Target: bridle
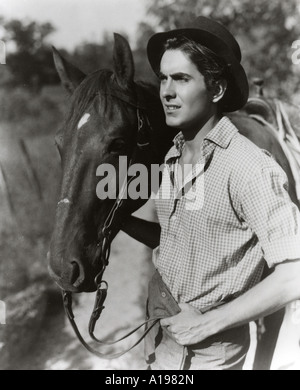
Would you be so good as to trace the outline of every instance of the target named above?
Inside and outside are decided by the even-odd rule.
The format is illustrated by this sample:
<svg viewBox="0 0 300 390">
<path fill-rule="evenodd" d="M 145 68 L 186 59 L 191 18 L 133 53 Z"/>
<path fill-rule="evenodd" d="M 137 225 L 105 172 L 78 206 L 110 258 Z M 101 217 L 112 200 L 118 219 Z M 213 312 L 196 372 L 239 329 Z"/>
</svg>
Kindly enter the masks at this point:
<svg viewBox="0 0 300 390">
<path fill-rule="evenodd" d="M 83 338 L 77 326 L 72 308 L 72 293 L 68 291 L 62 290 L 63 303 L 65 312 L 74 331 L 81 344 L 90 352 L 98 357 L 105 359 L 114 359 L 119 357 L 128 352 L 140 343 L 151 329 L 156 325 L 160 318 L 152 318 L 145 321 L 141 324 L 119 339 L 111 342 L 99 340 L 94 334 L 96 324 L 102 313 L 108 290 L 108 283 L 103 279 L 103 275 L 109 263 L 110 252 L 112 239 L 111 239 L 113 227 L 116 217 L 122 207 L 124 201 L 123 194 L 127 189 L 129 184 L 135 177 L 125 181 L 125 182 L 104 223 L 101 233 L 102 241 L 98 242 L 97 246 L 101 246 L 101 252 L 100 256 L 102 267 L 100 271 L 95 278 L 94 281 L 96 288 L 96 295 L 93 310 L 89 321 L 88 328 L 89 334 L 92 340 L 102 345 L 112 345 L 124 340 L 140 329 L 141 327 L 146 326 L 146 329 L 140 338 L 129 348 L 119 353 L 107 354 L 99 352 L 90 346 Z M 137 130 L 137 138 L 136 147 L 132 154 L 129 166 L 132 164 L 136 150 L 147 151 L 150 147 L 149 133 L 153 130 L 146 112 L 146 108 L 140 104 L 137 90 L 135 98 L 130 97 L 122 91 L 114 94 L 108 94 L 132 106 L 136 109 L 138 127 Z"/>
</svg>

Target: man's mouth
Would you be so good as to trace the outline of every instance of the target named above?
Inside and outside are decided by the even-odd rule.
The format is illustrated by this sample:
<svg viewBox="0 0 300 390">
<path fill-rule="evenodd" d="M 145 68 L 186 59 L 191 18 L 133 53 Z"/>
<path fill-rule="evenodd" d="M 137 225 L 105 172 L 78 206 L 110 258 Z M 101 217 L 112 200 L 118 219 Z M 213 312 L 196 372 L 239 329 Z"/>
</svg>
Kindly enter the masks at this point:
<svg viewBox="0 0 300 390">
<path fill-rule="evenodd" d="M 165 106 L 166 110 L 166 111 L 171 112 L 173 112 L 180 109 L 180 106 L 176 105 L 167 105 Z"/>
</svg>

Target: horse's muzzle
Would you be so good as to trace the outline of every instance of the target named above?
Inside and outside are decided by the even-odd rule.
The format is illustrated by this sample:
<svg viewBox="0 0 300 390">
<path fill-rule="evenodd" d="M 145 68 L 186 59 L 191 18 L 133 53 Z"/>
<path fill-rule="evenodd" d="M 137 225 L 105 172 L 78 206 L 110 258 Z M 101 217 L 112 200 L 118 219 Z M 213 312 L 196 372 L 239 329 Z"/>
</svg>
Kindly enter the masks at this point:
<svg viewBox="0 0 300 390">
<path fill-rule="evenodd" d="M 93 278 L 89 278 L 87 277 L 90 273 L 85 272 L 83 265 L 78 261 L 74 259 L 66 264 L 64 264 L 62 272 L 57 272 L 57 267 L 53 267 L 51 263 L 51 256 L 50 256 L 48 268 L 49 275 L 62 290 L 68 291 L 74 293 L 88 292 L 92 292 L 96 291 L 96 287 Z"/>
</svg>

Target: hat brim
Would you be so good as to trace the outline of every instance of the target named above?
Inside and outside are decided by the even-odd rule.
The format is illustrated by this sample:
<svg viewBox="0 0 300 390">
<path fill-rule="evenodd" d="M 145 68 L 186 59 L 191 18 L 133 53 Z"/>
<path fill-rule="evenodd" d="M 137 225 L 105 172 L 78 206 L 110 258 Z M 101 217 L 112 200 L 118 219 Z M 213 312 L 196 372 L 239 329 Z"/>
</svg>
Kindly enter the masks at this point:
<svg viewBox="0 0 300 390">
<path fill-rule="evenodd" d="M 223 107 L 223 111 L 228 112 L 236 111 L 242 108 L 247 102 L 249 94 L 249 86 L 247 77 L 244 69 L 229 46 L 218 37 L 208 31 L 197 28 L 184 28 L 155 34 L 150 39 L 147 46 L 147 52 L 149 63 L 156 74 L 159 72 L 161 59 L 164 52 L 164 45 L 167 40 L 173 38 L 180 36 L 184 36 L 197 42 L 211 50 L 226 61 L 228 68 L 229 79 L 227 80 L 228 84 L 226 92 L 222 100 Z"/>
</svg>

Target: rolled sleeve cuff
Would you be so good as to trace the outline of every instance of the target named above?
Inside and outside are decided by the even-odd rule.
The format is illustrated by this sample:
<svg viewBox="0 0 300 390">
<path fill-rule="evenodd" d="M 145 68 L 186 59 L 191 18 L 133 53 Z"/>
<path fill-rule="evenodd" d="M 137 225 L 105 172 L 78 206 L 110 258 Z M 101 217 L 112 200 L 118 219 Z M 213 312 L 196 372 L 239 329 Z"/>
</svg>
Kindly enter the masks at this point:
<svg viewBox="0 0 300 390">
<path fill-rule="evenodd" d="M 296 236 L 290 237 L 282 237 L 284 238 L 269 243 L 263 247 L 264 257 L 270 268 L 287 260 L 295 260 L 300 259 L 300 233 Z"/>
</svg>

